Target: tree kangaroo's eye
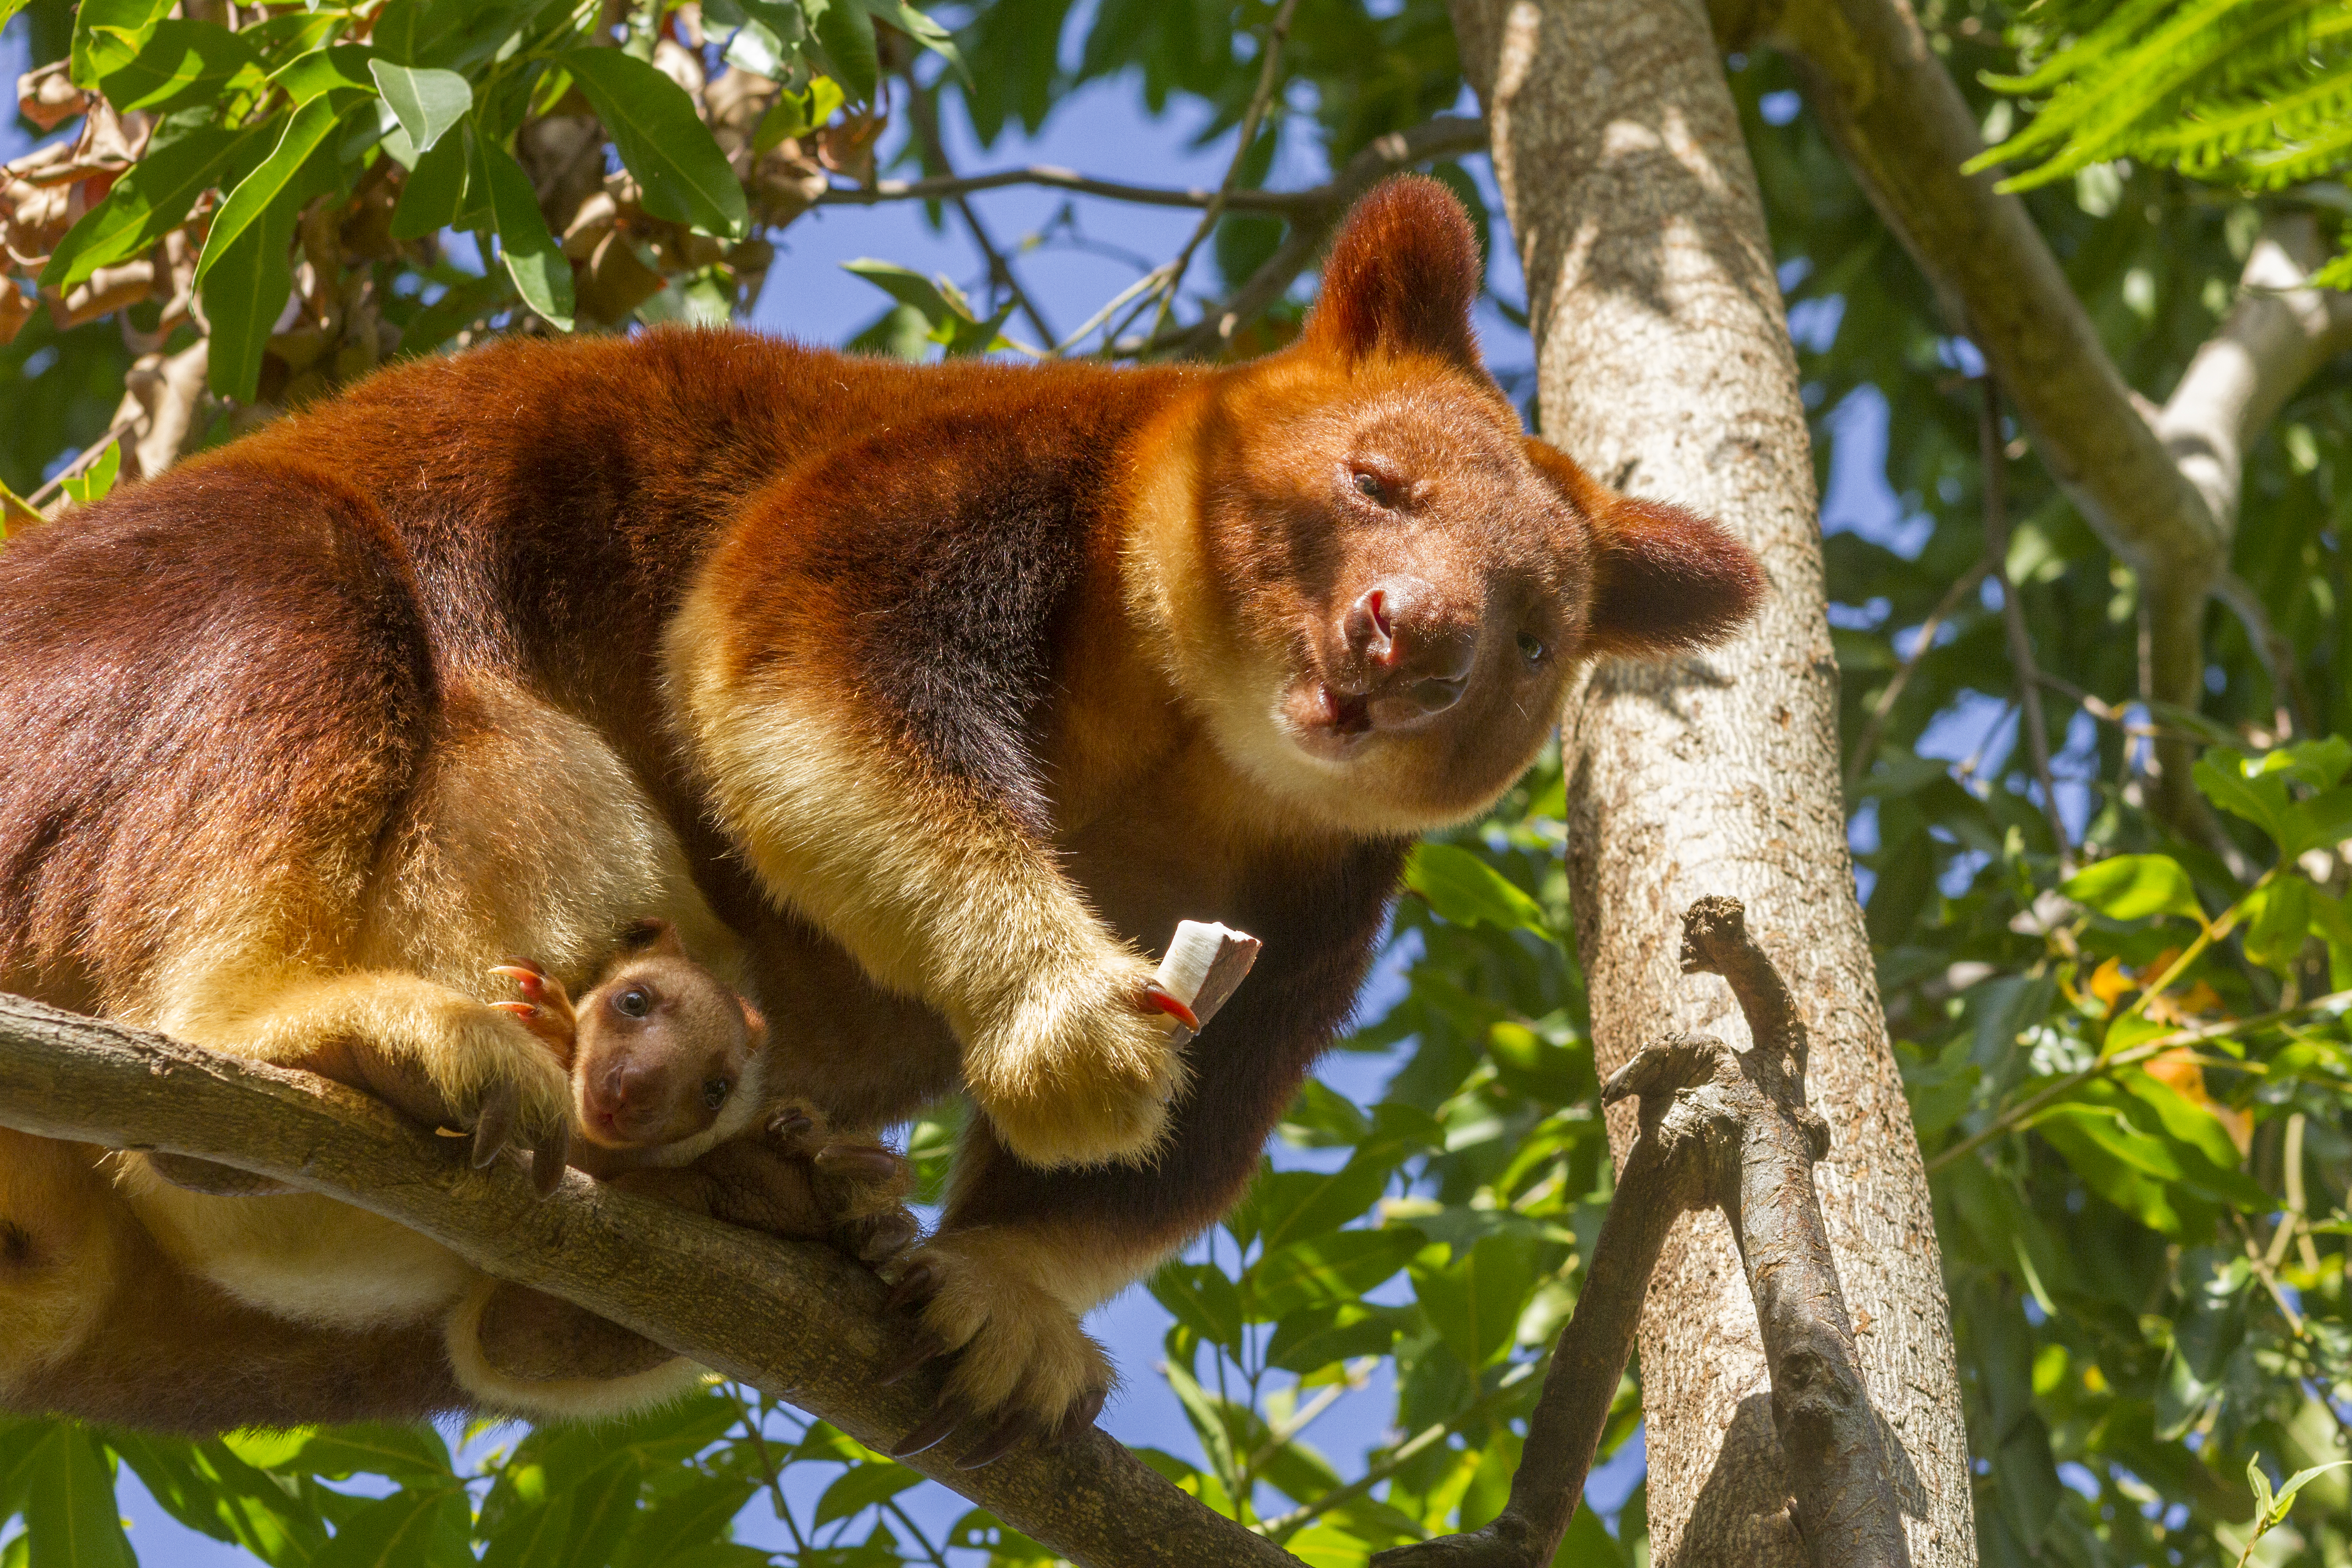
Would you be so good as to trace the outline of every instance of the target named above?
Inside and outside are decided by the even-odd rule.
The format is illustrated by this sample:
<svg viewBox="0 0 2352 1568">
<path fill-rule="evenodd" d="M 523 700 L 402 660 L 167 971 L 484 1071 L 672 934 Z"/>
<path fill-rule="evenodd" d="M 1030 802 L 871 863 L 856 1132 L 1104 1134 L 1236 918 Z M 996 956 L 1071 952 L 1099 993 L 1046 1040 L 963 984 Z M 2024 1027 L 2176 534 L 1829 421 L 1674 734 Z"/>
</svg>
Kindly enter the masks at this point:
<svg viewBox="0 0 2352 1568">
<path fill-rule="evenodd" d="M 1355 487 L 1360 493 L 1377 502 L 1386 505 L 1388 499 L 1387 490 L 1380 478 L 1370 473 L 1359 470 L 1352 475 Z"/>
<path fill-rule="evenodd" d="M 715 1078 L 705 1081 L 703 1088 L 703 1097 L 707 1107 L 714 1111 L 720 1109 L 728 1098 L 733 1086 L 730 1080 L 723 1078 Z"/>
<path fill-rule="evenodd" d="M 652 1009 L 652 996 L 643 987 L 632 986 L 625 991 L 615 999 L 614 1006 L 623 1016 L 635 1019 L 641 1019 L 648 1016 Z"/>
<path fill-rule="evenodd" d="M 1517 646 L 1525 659 L 1530 664 L 1541 662 L 1546 651 L 1546 646 L 1539 637 L 1530 632 L 1520 632 L 1517 639 Z"/>
</svg>

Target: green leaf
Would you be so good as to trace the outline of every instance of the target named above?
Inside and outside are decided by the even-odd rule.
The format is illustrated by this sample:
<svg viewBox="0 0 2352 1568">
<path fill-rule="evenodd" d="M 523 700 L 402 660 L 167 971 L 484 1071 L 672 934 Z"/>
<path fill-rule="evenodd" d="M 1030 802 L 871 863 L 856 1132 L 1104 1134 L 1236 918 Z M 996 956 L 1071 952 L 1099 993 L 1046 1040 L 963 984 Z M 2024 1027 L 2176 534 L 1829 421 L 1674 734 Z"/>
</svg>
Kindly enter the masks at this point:
<svg viewBox="0 0 2352 1568">
<path fill-rule="evenodd" d="M 614 1558 L 619 1568 L 663 1568 L 686 1549 L 721 1541 L 759 1485 L 741 1476 L 722 1475 L 698 1479 L 646 1508 L 637 1517 Z"/>
<path fill-rule="evenodd" d="M 78 477 L 62 481 L 60 488 L 65 496 L 76 505 L 86 506 L 104 498 L 113 488 L 121 469 L 122 443 L 116 441 L 109 445 L 104 453 L 92 466 Z"/>
<path fill-rule="evenodd" d="M 949 29 L 901 0 L 863 0 L 870 16 L 898 28 L 926 48 L 941 56 L 967 87 L 973 85 L 973 78 Z"/>
<path fill-rule="evenodd" d="M 39 279 L 42 287 L 64 290 L 87 279 L 98 268 L 142 252 L 177 226 L 205 191 L 215 185 L 251 132 L 204 126 L 151 152 L 118 180 L 106 199 L 78 221 L 54 252 Z"/>
<path fill-rule="evenodd" d="M 191 1442 L 148 1434 L 109 1429 L 105 1442 L 131 1467 L 157 1502 L 179 1522 L 207 1536 L 241 1546 L 275 1568 L 303 1568 L 328 1537 L 315 1512 L 300 1505 L 271 1477 L 241 1460 L 219 1441 Z"/>
<path fill-rule="evenodd" d="M 2190 773 L 2196 787 L 2214 805 L 2256 825 L 2284 852 L 2294 833 L 2288 819 L 2291 805 L 2284 772 L 2256 768 L 2250 773 L 2244 754 L 2226 747 L 2216 747 L 2199 758 Z"/>
<path fill-rule="evenodd" d="M 574 301 L 572 266 L 547 226 L 528 177 L 510 153 L 477 134 L 467 138 L 473 153 L 473 174 L 488 192 L 499 235 L 500 260 L 524 302 L 547 321 L 566 332 L 572 329 Z"/>
<path fill-rule="evenodd" d="M 294 263 L 286 253 L 294 237 L 294 214 L 288 212 L 250 226 L 221 252 L 205 246 L 205 256 L 213 259 L 212 274 L 199 286 L 205 295 L 205 320 L 212 323 L 212 352 L 204 374 L 215 394 L 249 403 L 261 394 L 261 357 L 270 342 L 270 333 L 294 289 Z"/>
<path fill-rule="evenodd" d="M 2280 876 L 2247 897 L 2245 916 L 2251 921 L 2243 938 L 2244 952 L 2254 962 L 2286 979 L 2297 967 L 2312 925 L 2311 884 L 2298 874 Z"/>
<path fill-rule="evenodd" d="M 923 1480 L 919 1473 L 887 1459 L 856 1465 L 829 1485 L 818 1502 L 814 1521 L 821 1526 L 835 1520 L 850 1518 L 864 1510 L 885 1501 Z"/>
<path fill-rule="evenodd" d="M 831 68 L 828 73 L 839 80 L 853 100 L 868 103 L 875 98 L 879 78 L 879 61 L 872 18 L 863 0 L 800 0 L 800 7 Z"/>
<path fill-rule="evenodd" d="M 1538 1244 L 1527 1236 L 1498 1233 L 1482 1237 L 1465 1255 L 1458 1254 L 1443 1268 L 1429 1268 L 1417 1261 L 1412 1270 L 1417 1299 L 1430 1321 L 1466 1366 L 1478 1369 L 1509 1352 L 1518 1320 L 1535 1283 Z"/>
<path fill-rule="evenodd" d="M 2331 847 L 2352 837 L 2352 785 L 2331 788 L 2294 806 L 2288 816 L 2294 837 L 2294 854 L 2315 847 Z"/>
<path fill-rule="evenodd" d="M 572 1489 L 572 1508 L 562 1561 L 564 1568 L 604 1568 L 635 1517 L 644 1478 L 644 1468 L 635 1454 L 623 1450 L 592 1469 Z"/>
<path fill-rule="evenodd" d="M 1207 1342 L 1240 1353 L 1244 1313 L 1240 1297 L 1233 1281 L 1215 1266 L 1170 1262 L 1154 1273 L 1148 1284 L 1152 1295 L 1180 1321 Z"/>
<path fill-rule="evenodd" d="M 377 89 L 370 69 L 374 51 L 363 46 L 336 45 L 301 54 L 279 68 L 270 79 L 271 84 L 285 91 L 298 106 L 333 91 L 352 91 L 375 97 Z"/>
<path fill-rule="evenodd" d="M 1440 916 L 1456 925 L 1490 925 L 1501 930 L 1528 930 L 1549 939 L 1553 934 L 1538 903 L 1477 856 L 1455 846 L 1425 842 L 1416 847 L 1406 870 L 1406 886 L 1425 899 Z"/>
<path fill-rule="evenodd" d="M 2059 889 L 2063 896 L 2115 921 L 2129 921 L 2158 914 L 2181 915 L 2204 924 L 2204 916 L 2187 872 L 2170 857 L 2150 854 L 2116 856 L 2086 868 L 2063 883 Z"/>
<path fill-rule="evenodd" d="M 1223 1418 L 1224 1402 L 1202 1388 L 1189 1369 L 1171 1361 L 1162 1364 L 1162 1371 L 1191 1423 L 1216 1475 L 1230 1488 L 1236 1482 L 1237 1469 L 1231 1434 Z"/>
<path fill-rule="evenodd" d="M 571 71 L 613 140 L 622 160 L 641 187 L 646 211 L 726 237 L 740 237 L 749 231 L 749 214 L 741 184 L 683 89 L 649 64 L 614 48 L 572 49 L 556 58 L 556 65 Z"/>
<path fill-rule="evenodd" d="M 448 1446 L 430 1426 L 360 1423 L 318 1430 L 279 1468 L 341 1480 L 357 1474 L 379 1474 L 404 1481 L 444 1481 L 454 1478 Z"/>
<path fill-rule="evenodd" d="M 313 1557 L 310 1568 L 427 1568 L 450 1562 L 446 1550 L 435 1550 L 446 1541 L 450 1508 L 466 1509 L 465 1493 L 457 1488 L 401 1489 L 388 1497 L 368 1501 L 340 1526 L 331 1542 Z"/>
<path fill-rule="evenodd" d="M 110 26 L 93 28 L 89 58 L 100 75 L 100 89 L 118 110 L 166 109 L 218 97 L 226 82 L 243 70 L 259 70 L 260 58 L 241 37 L 217 24 L 168 18 L 156 23 L 143 39 L 129 30 Z"/>
<path fill-rule="evenodd" d="M 1355 1300 L 1391 1278 L 1425 1242 L 1418 1232 L 1406 1227 L 1339 1231 L 1302 1240 L 1261 1258 L 1245 1273 L 1240 1284 L 1247 1312 L 1255 1321 L 1278 1321 L 1306 1306 L 1337 1304 Z"/>
<path fill-rule="evenodd" d="M 59 1422 L 26 1459 L 24 1518 L 29 1542 L 29 1568 L 134 1568 L 135 1560 L 123 1531 L 116 1502 L 112 1469 L 97 1437 L 78 1425 Z"/>
<path fill-rule="evenodd" d="M 1010 314 L 1010 306 L 985 321 L 979 320 L 963 293 L 943 276 L 929 279 L 898 264 L 862 258 L 844 264 L 844 268 L 874 284 L 906 307 L 917 310 L 930 323 L 929 341 L 945 345 L 950 357 L 982 353 L 1005 345 L 998 331 Z"/>
<path fill-rule="evenodd" d="M 289 237 L 300 203 L 314 194 L 319 176 L 311 160 L 333 153 L 332 140 L 345 114 L 358 107 L 341 94 L 329 94 L 308 101 L 292 114 L 271 153 L 230 193 L 213 220 L 195 276 L 202 285 L 223 257 L 261 223 L 265 215 L 280 221 Z"/>
<path fill-rule="evenodd" d="M 2284 1521 L 2294 1497 L 2304 1486 L 2320 1475 L 2336 1468 L 2352 1466 L 2352 1458 L 2327 1462 L 2303 1469 L 2294 1474 L 2278 1490 L 2274 1501 L 2265 1513 L 2275 1521 Z"/>
<path fill-rule="evenodd" d="M 449 70 L 408 68 L 376 58 L 368 67 L 384 99 L 409 136 L 411 145 L 419 155 L 430 153 L 450 129 L 457 125 L 472 107 L 472 89 L 464 77 Z"/>
<path fill-rule="evenodd" d="M 574 1495 L 565 1489 L 535 1506 L 509 1510 L 489 1535 L 481 1559 L 482 1568 L 567 1568 L 564 1557 L 565 1544 L 571 1533 Z"/>
<path fill-rule="evenodd" d="M 463 226 L 477 213 L 487 215 L 489 205 L 488 188 L 477 189 L 468 178 L 474 163 L 467 143 L 475 132 L 463 115 L 457 134 L 444 134 L 432 149 L 419 157 L 404 184 L 389 228 L 394 238 L 413 239 L 434 234 L 446 227 Z"/>
<path fill-rule="evenodd" d="M 133 52 L 142 46 L 171 8 L 173 0 L 80 0 L 74 13 L 75 21 L 70 49 L 69 78 L 77 86 L 94 90 L 101 87 L 100 58 L 127 47 Z"/>
</svg>

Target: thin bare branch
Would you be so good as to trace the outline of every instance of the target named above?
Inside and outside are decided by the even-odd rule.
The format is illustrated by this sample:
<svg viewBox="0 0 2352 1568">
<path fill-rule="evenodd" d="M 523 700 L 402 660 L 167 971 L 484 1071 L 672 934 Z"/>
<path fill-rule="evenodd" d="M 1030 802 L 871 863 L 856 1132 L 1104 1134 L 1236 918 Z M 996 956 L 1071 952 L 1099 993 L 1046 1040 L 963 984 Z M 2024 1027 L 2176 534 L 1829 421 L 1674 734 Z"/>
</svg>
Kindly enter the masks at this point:
<svg viewBox="0 0 2352 1568">
<path fill-rule="evenodd" d="M 1936 635 L 1969 596 L 1976 593 L 1991 567 L 1989 556 L 1979 560 L 1953 583 L 1920 626 L 1914 648 L 1874 702 L 1872 711 L 1851 752 L 1844 785 L 1849 795 L 1872 763 L 1891 713 L 1911 678 L 1936 646 Z"/>
<path fill-rule="evenodd" d="M 2074 859 L 2068 834 L 2057 803 L 2036 661 L 2019 593 L 2008 571 L 2009 533 L 2004 447 L 2000 429 L 2000 387 L 1989 374 L 1981 378 L 1980 448 L 1985 563 L 2002 595 L 2004 622 L 2031 763 L 2042 794 L 2042 807 L 2052 833 L 2062 872 L 2071 876 Z"/>
<path fill-rule="evenodd" d="M 986 261 L 992 279 L 1013 300 L 1047 344 L 1058 342 L 1058 335 L 1020 282 L 1007 257 L 1001 250 L 965 192 L 955 192 L 949 196 Z M 925 92 L 909 74 L 908 81 L 909 91 L 909 119 L 922 145 L 925 163 L 954 174 L 939 126 L 936 95 Z"/>
</svg>

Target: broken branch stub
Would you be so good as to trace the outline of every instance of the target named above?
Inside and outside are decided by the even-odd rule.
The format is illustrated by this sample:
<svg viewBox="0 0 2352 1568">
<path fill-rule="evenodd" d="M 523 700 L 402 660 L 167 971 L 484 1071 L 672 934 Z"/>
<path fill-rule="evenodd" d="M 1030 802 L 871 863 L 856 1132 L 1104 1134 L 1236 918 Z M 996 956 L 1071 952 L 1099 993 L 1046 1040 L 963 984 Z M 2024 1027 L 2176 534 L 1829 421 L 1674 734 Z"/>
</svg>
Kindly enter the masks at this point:
<svg viewBox="0 0 2352 1568">
<path fill-rule="evenodd" d="M 1646 1047 L 1601 1086 L 1602 1104 L 1636 1098 L 1640 1131 L 1623 1165 L 1573 1315 L 1558 1340 L 1506 1509 L 1482 1530 L 1391 1550 L 1373 1558 L 1373 1568 L 1539 1568 L 1549 1563 L 1571 1520 L 1630 1352 L 1651 1277 L 1673 1222 L 1685 1209 L 1719 1205 L 1729 1218 L 1756 1301 L 1773 1386 L 1772 1407 L 1792 1489 L 1791 1512 L 1813 1563 L 1823 1568 L 1908 1568 L 1907 1544 L 1812 1184 L 1811 1165 L 1828 1152 L 1826 1122 L 1803 1101 L 1806 1032 L 1784 980 L 1745 929 L 1743 905 L 1726 897 L 1696 901 L 1685 916 L 1682 971 L 1723 975 L 1748 1020 L 1755 1048 L 1742 1054 L 1710 1036 L 1677 1035 Z"/>
</svg>

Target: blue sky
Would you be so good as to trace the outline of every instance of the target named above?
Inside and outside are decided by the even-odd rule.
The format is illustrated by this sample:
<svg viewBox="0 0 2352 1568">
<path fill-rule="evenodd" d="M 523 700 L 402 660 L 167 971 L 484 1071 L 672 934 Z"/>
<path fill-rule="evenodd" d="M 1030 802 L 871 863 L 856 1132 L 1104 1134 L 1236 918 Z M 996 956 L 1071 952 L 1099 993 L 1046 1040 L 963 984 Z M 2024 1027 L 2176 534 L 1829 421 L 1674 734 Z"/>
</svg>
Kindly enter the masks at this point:
<svg viewBox="0 0 2352 1568">
<path fill-rule="evenodd" d="M 821 343 L 840 343 L 882 311 L 888 300 L 840 265 L 862 258 L 881 258 L 981 289 L 986 270 L 952 216 L 944 231 L 929 228 L 918 203 L 868 207 L 823 207 L 788 228 L 752 321 L 761 328 Z M 999 245 L 1015 249 L 1024 286 L 1066 333 L 1134 279 L 1143 267 L 1175 254 L 1196 219 L 1191 212 L 1131 205 L 1013 187 L 977 198 Z M 953 106 L 944 126 L 952 158 L 964 173 L 1041 162 L 1135 183 L 1211 186 L 1223 175 L 1231 138 L 1199 150 L 1189 145 L 1202 113 L 1180 99 L 1160 120 L 1147 117 L 1133 80 L 1100 82 L 1066 102 L 1033 142 L 1013 134 L 983 152 Z M 1172 1394 L 1152 1368 L 1170 1319 L 1139 1288 L 1097 1314 L 1090 1325 L 1120 1366 L 1125 1389 L 1103 1418 L 1114 1436 L 1198 1458 L 1198 1447 Z M 1924 521 L 1904 506 L 1885 481 L 1885 403 L 1867 389 L 1832 416 L 1836 436 L 1823 513 L 1829 529 L 1853 529 L 1912 552 L 1924 540 Z M 151 1565 L 247 1563 L 242 1554 L 186 1531 L 161 1514 L 126 1476 L 124 1502 L 142 1559 Z M 1391 1402 L 1384 1383 L 1347 1398 L 1314 1430 L 1314 1440 L 1347 1470 L 1381 1433 Z M 1491 363 L 1507 379 L 1528 373 L 1533 356 L 1527 337 L 1491 308 L 1481 310 L 1480 330 Z M 1975 751 L 1995 715 L 1958 711 L 1921 749 L 1958 758 Z M 1591 1494 L 1596 1506 L 1612 1512 L 1641 1473 L 1639 1438 L 1597 1475 Z M 1343 1058 L 1333 1063 L 1337 1085 L 1364 1100 L 1377 1100 L 1390 1064 L 1385 1058 Z M 1515 303 L 1524 293 L 1508 233 L 1498 226 L 1492 249 L 1494 289 Z M 1268 183 L 1290 188 L 1318 183 L 1326 172 L 1311 149 L 1289 149 Z M 954 1520 L 967 1505 L 936 1488 L 903 1499 L 927 1529 Z M 742 1538 L 765 1547 L 789 1544 L 761 1502 L 740 1521 Z M 26 66 L 26 26 L 19 21 L 0 37 L 0 74 L 10 79 Z M 1800 319 L 1800 337 L 1835 333 L 1834 301 Z M 0 161 L 19 155 L 26 144 L 13 126 L 0 126 Z M 1204 253 L 1192 274 L 1196 291 L 1216 287 L 1214 268 Z M 1485 160 L 1468 164 L 1500 212 Z M 1069 208 L 1083 247 L 1055 220 Z M 1377 981 L 1368 1009 L 1387 1005 Z M 812 1479 L 808 1503 L 831 1472 Z M 1049 227 L 1065 237 L 1032 245 Z M 1277 1149 L 1284 1163 L 1305 1157 Z"/>
</svg>

